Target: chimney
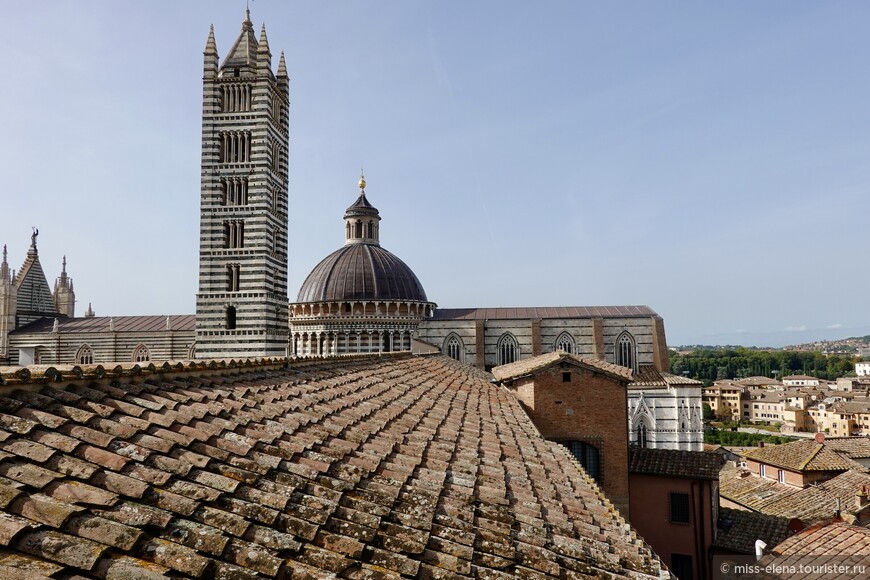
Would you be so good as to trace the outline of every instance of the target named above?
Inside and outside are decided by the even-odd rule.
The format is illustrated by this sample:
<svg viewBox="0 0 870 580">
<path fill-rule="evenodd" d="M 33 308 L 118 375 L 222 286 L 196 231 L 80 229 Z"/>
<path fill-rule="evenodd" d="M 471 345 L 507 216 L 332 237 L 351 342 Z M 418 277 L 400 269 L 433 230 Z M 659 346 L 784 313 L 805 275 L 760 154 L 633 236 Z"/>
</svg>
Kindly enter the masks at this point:
<svg viewBox="0 0 870 580">
<path fill-rule="evenodd" d="M 757 445 L 759 448 L 763 448 L 764 446 L 764 441 L 758 441 Z"/>
<path fill-rule="evenodd" d="M 756 560 L 760 560 L 764 554 L 764 549 L 768 546 L 763 540 L 759 539 L 755 541 L 755 548 Z"/>
<path fill-rule="evenodd" d="M 856 494 L 855 499 L 855 510 L 856 515 L 868 506 L 868 490 L 866 485 L 862 485 Z M 859 518 L 860 521 L 860 515 Z"/>
</svg>

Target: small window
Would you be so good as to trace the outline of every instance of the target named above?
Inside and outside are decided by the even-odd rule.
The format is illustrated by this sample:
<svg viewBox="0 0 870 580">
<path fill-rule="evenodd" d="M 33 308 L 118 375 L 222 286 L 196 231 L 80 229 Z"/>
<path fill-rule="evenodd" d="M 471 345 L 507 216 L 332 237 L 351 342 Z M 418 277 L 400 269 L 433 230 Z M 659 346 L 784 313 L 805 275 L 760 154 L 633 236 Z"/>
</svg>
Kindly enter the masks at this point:
<svg viewBox="0 0 870 580">
<path fill-rule="evenodd" d="M 671 569 L 675 576 L 681 580 L 693 580 L 693 573 L 692 556 L 683 554 L 674 554 L 671 555 Z"/>
<path fill-rule="evenodd" d="M 83 364 L 88 365 L 94 363 L 94 353 L 92 348 L 88 345 L 83 345 L 79 350 L 76 356 L 77 364 Z"/>
<path fill-rule="evenodd" d="M 133 355 L 133 362 L 146 362 L 150 361 L 150 352 L 148 348 L 144 345 L 139 344 L 134 350 Z"/>
<path fill-rule="evenodd" d="M 759 469 L 759 475 L 763 477 L 766 477 L 766 465 L 762 464 L 760 464 Z"/>
<path fill-rule="evenodd" d="M 226 310 L 226 326 L 227 330 L 234 330 L 236 327 L 236 308 L 233 306 L 228 306 Z"/>
<path fill-rule="evenodd" d="M 670 495 L 670 499 L 671 523 L 687 524 L 690 523 L 689 502 L 689 497 L 687 493 L 672 492 Z"/>
<path fill-rule="evenodd" d="M 571 382 L 571 373 L 569 372 L 562 372 L 562 382 Z"/>
<path fill-rule="evenodd" d="M 777 479 L 779 483 L 785 483 L 785 479 L 784 470 L 780 469 L 779 468 L 777 476 Z"/>
</svg>

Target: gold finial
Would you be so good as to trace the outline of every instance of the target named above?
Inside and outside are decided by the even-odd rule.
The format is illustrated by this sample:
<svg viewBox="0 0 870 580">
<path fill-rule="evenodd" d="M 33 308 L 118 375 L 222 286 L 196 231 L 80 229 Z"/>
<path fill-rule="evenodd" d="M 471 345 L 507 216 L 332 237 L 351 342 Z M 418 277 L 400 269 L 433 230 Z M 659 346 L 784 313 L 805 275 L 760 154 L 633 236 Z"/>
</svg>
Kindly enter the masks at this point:
<svg viewBox="0 0 870 580">
<path fill-rule="evenodd" d="M 363 193 L 366 186 L 366 182 L 364 178 L 364 173 L 362 169 L 361 170 L 361 174 L 360 179 L 358 184 L 361 191 Z"/>
</svg>

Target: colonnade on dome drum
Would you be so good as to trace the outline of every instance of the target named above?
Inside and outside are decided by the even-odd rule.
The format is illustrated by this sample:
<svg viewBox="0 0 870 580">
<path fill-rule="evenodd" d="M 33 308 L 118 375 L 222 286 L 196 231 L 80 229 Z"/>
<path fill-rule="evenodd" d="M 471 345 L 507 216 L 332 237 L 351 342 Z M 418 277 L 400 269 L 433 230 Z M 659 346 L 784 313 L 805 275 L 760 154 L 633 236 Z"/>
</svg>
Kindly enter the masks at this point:
<svg viewBox="0 0 870 580">
<path fill-rule="evenodd" d="M 419 322 L 434 315 L 435 307 L 434 303 L 411 301 L 338 301 L 290 304 L 290 342 L 288 350 L 291 357 L 322 357 L 352 354 L 374 354 L 392 352 L 410 351 Z"/>
</svg>

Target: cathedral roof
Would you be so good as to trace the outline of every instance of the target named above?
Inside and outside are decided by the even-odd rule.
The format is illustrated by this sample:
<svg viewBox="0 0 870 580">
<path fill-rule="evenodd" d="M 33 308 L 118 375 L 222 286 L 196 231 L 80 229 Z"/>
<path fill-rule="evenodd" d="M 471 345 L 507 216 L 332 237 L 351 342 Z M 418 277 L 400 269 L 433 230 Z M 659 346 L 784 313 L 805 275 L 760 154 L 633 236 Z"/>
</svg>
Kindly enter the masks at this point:
<svg viewBox="0 0 870 580">
<path fill-rule="evenodd" d="M 505 308 L 440 308 L 435 313 L 434 320 L 476 320 L 499 319 L 548 319 L 571 318 L 615 318 L 658 317 L 657 313 L 647 306 L 600 306 L 596 307 L 527 307 Z"/>
<path fill-rule="evenodd" d="M 163 331 L 167 329 L 167 318 L 171 330 L 178 331 L 195 331 L 195 315 L 141 315 L 139 316 L 118 316 L 114 317 L 102 316 L 87 316 L 79 318 L 58 318 L 58 330 L 61 334 L 70 333 L 100 333 L 112 331 L 121 332 L 152 332 Z M 54 319 L 47 317 L 30 323 L 15 330 L 11 334 L 45 333 L 53 331 Z"/>
<path fill-rule="evenodd" d="M 192 578 L 333 577 L 376 578 L 423 577 L 482 578 L 594 576 L 598 577 L 667 578 L 667 569 L 616 510 L 565 447 L 542 438 L 515 397 L 488 382 L 489 375 L 443 357 L 388 357 L 295 364 L 287 369 L 265 364 L 190 374 L 172 367 L 140 369 L 141 377 L 123 373 L 111 381 L 43 382 L 23 375 L 0 392 L 0 540 L 2 577 Z"/>
<path fill-rule="evenodd" d="M 426 302 L 427 298 L 424 289 L 413 271 L 400 259 L 390 252 L 378 245 L 370 244 L 351 244 L 343 247 L 326 257 L 313 269 L 304 282 L 298 294 L 297 302 L 339 301 L 350 300 L 394 300 Z"/>
</svg>

